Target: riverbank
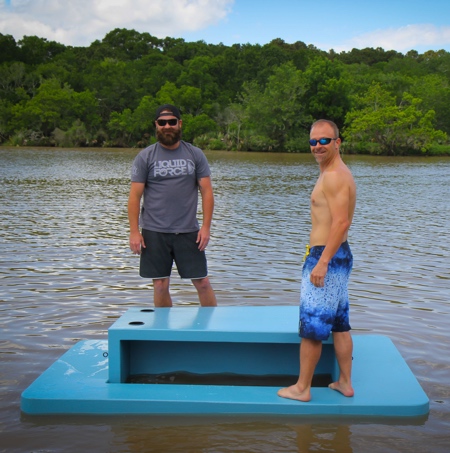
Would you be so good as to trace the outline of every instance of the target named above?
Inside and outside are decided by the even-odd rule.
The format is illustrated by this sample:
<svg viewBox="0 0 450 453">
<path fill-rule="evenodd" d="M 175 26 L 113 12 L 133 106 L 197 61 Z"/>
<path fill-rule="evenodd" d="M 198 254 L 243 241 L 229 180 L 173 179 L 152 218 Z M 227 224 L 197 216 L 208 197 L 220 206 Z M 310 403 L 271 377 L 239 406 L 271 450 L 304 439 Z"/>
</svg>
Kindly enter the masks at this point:
<svg viewBox="0 0 450 453">
<path fill-rule="evenodd" d="M 38 146 L 26 145 L 13 145 L 1 144 L 0 149 L 30 149 L 38 151 L 41 150 L 69 150 L 73 149 L 80 150 L 97 150 L 120 151 L 133 149 L 138 151 L 145 148 L 141 147 L 103 147 L 97 146 L 75 147 Z M 431 149 L 424 153 L 412 152 L 405 155 L 398 155 L 390 156 L 386 154 L 356 153 L 346 149 L 342 154 L 353 155 L 367 156 L 371 155 L 375 156 L 394 157 L 450 157 L 450 145 L 434 145 Z M 304 150 L 297 152 L 285 152 L 263 151 L 246 151 L 214 150 L 204 149 L 205 152 L 222 152 L 240 154 L 252 154 L 256 153 L 284 155 L 285 154 L 309 154 L 310 150 Z"/>
</svg>

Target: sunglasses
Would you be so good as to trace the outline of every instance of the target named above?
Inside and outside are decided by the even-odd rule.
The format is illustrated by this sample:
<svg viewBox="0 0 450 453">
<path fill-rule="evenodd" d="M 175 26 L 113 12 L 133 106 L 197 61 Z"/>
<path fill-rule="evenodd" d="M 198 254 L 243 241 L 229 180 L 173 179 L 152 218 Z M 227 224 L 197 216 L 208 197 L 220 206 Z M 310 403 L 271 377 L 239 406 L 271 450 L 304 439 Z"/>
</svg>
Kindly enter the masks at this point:
<svg viewBox="0 0 450 453">
<path fill-rule="evenodd" d="M 327 145 L 333 140 L 337 140 L 337 138 L 322 138 L 318 140 L 314 139 L 310 139 L 309 142 L 309 144 L 314 147 L 315 146 L 319 143 L 321 145 Z"/>
<path fill-rule="evenodd" d="M 176 126 L 178 122 L 178 119 L 174 118 L 176 119 L 169 119 L 167 120 L 163 119 L 159 119 L 156 121 L 158 125 L 158 126 L 163 127 L 167 125 L 165 124 L 169 124 L 171 126 Z"/>
</svg>

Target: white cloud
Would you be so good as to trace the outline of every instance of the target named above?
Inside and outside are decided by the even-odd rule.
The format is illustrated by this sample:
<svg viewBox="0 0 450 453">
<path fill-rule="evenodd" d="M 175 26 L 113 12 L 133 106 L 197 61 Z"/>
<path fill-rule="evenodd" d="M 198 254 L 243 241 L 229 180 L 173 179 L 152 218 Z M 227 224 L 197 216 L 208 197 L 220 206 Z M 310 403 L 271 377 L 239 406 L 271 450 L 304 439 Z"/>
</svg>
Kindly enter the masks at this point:
<svg viewBox="0 0 450 453">
<path fill-rule="evenodd" d="M 135 29 L 140 32 L 147 32 L 159 38 L 180 36 L 184 32 L 199 30 L 215 24 L 224 19 L 229 13 L 234 0 L 75 0 L 11 0 L 0 4 L 0 33 L 12 35 L 17 41 L 26 35 L 30 36 L 34 35 L 69 45 L 88 45 L 96 39 L 102 39 L 106 33 L 115 28 Z"/>
<path fill-rule="evenodd" d="M 440 49 L 450 44 L 450 26 L 444 26 L 440 27 L 430 24 L 417 24 L 413 25 L 409 25 L 398 28 L 380 29 L 357 36 L 343 42 L 342 44 L 328 47 L 328 49 L 333 48 L 336 52 L 344 51 L 348 51 L 354 48 L 361 49 L 369 47 L 375 48 L 380 47 L 386 50 L 396 50 L 400 52 L 405 52 L 412 49 L 419 50 L 424 48 L 429 49 Z"/>
</svg>

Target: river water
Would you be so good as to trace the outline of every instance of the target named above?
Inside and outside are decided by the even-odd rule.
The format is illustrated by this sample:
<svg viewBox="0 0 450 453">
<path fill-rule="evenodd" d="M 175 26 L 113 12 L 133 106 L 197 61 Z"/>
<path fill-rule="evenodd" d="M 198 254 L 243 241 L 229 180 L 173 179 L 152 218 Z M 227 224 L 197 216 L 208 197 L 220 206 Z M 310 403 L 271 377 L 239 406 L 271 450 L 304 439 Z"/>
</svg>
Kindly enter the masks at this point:
<svg viewBox="0 0 450 453">
<path fill-rule="evenodd" d="M 350 285 L 352 334 L 385 334 L 392 339 L 430 399 L 430 413 L 423 417 L 407 419 L 330 417 L 258 417 L 58 416 L 29 416 L 20 412 L 20 394 L 47 368 L 80 339 L 106 339 L 108 327 L 131 306 L 152 306 L 152 291 L 148 281 L 138 278 L 138 259 L 129 252 L 126 206 L 131 163 L 138 150 L 73 150 L 0 148 L 0 293 L 1 327 L 0 350 L 0 451 L 11 452 L 254 452 L 446 452 L 450 450 L 450 234 L 449 229 L 450 185 L 450 158 L 391 158 L 360 156 L 343 156 L 354 175 L 358 189 L 358 203 L 349 238 L 355 259 Z M 309 195 L 319 172 L 313 157 L 306 155 L 212 152 L 207 154 L 212 170 L 216 201 L 212 238 L 207 251 L 210 275 L 220 305 L 298 305 L 301 261 L 309 230 Z M 198 304 L 194 287 L 174 276 L 171 283 L 174 305 Z"/>
</svg>

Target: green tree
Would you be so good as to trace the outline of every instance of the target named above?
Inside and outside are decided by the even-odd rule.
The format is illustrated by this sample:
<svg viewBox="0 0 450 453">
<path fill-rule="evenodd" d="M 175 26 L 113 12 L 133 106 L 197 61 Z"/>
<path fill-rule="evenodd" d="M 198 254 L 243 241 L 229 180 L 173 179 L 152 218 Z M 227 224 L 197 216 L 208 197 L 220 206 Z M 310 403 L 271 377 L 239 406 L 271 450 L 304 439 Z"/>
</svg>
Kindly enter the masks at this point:
<svg viewBox="0 0 450 453">
<path fill-rule="evenodd" d="M 156 94 L 156 101 L 158 105 L 167 104 L 171 104 L 179 106 L 179 100 L 180 94 L 179 90 L 175 84 L 170 82 L 166 82 Z"/>
<path fill-rule="evenodd" d="M 112 142 L 110 143 L 114 146 L 129 146 L 136 128 L 136 126 L 131 109 L 126 108 L 122 113 L 116 112 L 112 112 L 107 126 Z"/>
<path fill-rule="evenodd" d="M 17 61 L 19 54 L 19 49 L 13 36 L 11 35 L 4 35 L 0 33 L 0 64 L 7 62 Z"/>
<path fill-rule="evenodd" d="M 154 97 L 165 83 L 175 83 L 180 75 L 183 71 L 183 66 L 172 59 L 163 54 L 159 51 L 155 50 L 141 59 L 131 62 L 131 69 L 139 80 L 139 82 L 136 88 L 136 93 L 141 97 L 150 95 Z"/>
<path fill-rule="evenodd" d="M 216 53 L 213 49 L 217 46 L 207 45 L 204 41 L 190 42 L 186 42 L 180 38 L 175 39 L 173 38 L 167 37 L 162 41 L 161 48 L 166 56 L 181 65 L 184 65 L 197 57 L 206 57 L 209 59 L 213 57 Z"/>
<path fill-rule="evenodd" d="M 175 105 L 178 107 L 183 115 L 190 114 L 194 116 L 204 112 L 202 110 L 203 104 L 202 93 L 200 89 L 196 87 L 184 85 L 179 88 L 173 83 L 169 82 L 166 82 L 157 93 L 155 97 L 156 101 L 156 105 L 160 105 L 168 103 Z"/>
<path fill-rule="evenodd" d="M 6 141 L 10 134 L 11 112 L 12 104 L 8 101 L 0 98 L 0 144 Z"/>
<path fill-rule="evenodd" d="M 35 131 L 39 131 L 46 137 L 50 137 L 52 132 L 57 128 L 64 130 L 68 130 L 77 119 L 87 124 L 88 128 L 93 129 L 97 128 L 100 122 L 100 118 L 97 113 L 97 101 L 91 92 L 86 91 L 78 94 L 67 85 L 61 86 L 58 80 L 55 79 L 45 80 L 38 89 L 35 97 L 16 105 L 12 108 L 14 129 L 17 131 L 30 129 Z"/>
<path fill-rule="evenodd" d="M 350 108 L 350 88 L 351 84 L 346 72 L 343 64 L 338 61 L 331 61 L 325 58 L 316 58 L 310 62 L 304 73 L 307 92 L 305 98 L 308 113 L 315 119 L 326 118 L 334 121 L 340 127 L 343 125 L 346 114 Z"/>
<path fill-rule="evenodd" d="M 221 146 L 230 149 L 234 149 L 240 151 L 242 146 L 241 141 L 241 131 L 246 119 L 246 112 L 243 104 L 233 103 L 217 115 L 217 124 L 225 131 L 223 139 L 224 144 Z"/>
<path fill-rule="evenodd" d="M 218 127 L 215 121 L 211 119 L 208 115 L 204 114 L 193 116 L 189 114 L 185 114 L 183 117 L 183 139 L 191 143 L 195 141 L 195 138 L 207 133 L 214 132 L 218 131 Z"/>
<path fill-rule="evenodd" d="M 438 73 L 444 75 L 450 82 L 450 53 L 444 50 L 434 51 L 431 50 L 426 52 L 419 57 L 419 60 L 424 67 L 425 67 L 428 74 L 436 74 Z"/>
<path fill-rule="evenodd" d="M 291 61 L 275 69 L 273 74 L 269 79 L 267 85 L 262 91 L 256 83 L 248 83 L 244 85 L 243 103 L 245 107 L 247 120 L 245 129 L 247 133 L 248 141 L 247 147 L 254 150 L 261 149 L 267 150 L 286 151 L 288 142 L 291 150 L 297 138 L 302 136 L 301 132 L 311 121 L 305 110 L 305 106 L 303 101 L 306 90 L 306 85 L 302 72 L 296 69 Z"/>
<path fill-rule="evenodd" d="M 108 122 L 111 112 L 122 112 L 126 107 L 132 110 L 137 107 L 141 97 L 138 88 L 140 85 L 140 74 L 133 70 L 133 65 L 116 59 L 107 58 L 101 62 L 95 61 L 86 69 L 84 77 L 84 88 L 94 93 L 101 107 L 101 115 L 104 123 Z"/>
<path fill-rule="evenodd" d="M 36 70 L 34 71 L 39 80 L 39 81 L 47 79 L 56 79 L 62 84 L 66 83 L 70 84 L 71 77 L 70 76 L 70 70 L 66 68 L 62 65 L 52 61 L 53 62 L 41 64 L 37 66 Z"/>
<path fill-rule="evenodd" d="M 178 91 L 178 95 L 179 103 L 181 110 L 184 114 L 189 113 L 195 116 L 202 112 L 202 93 L 200 89 L 195 87 L 183 85 Z"/>
<path fill-rule="evenodd" d="M 294 151 L 303 150 L 311 120 L 323 117 L 334 120 L 342 130 L 344 123 L 349 129 L 356 120 L 347 112 L 366 112 L 367 93 L 373 84 L 378 84 L 390 101 L 385 106 L 411 120 L 416 137 L 425 137 L 429 122 L 438 131 L 450 132 L 450 53 L 443 50 L 424 52 L 410 51 L 405 54 L 380 48 L 355 49 L 339 54 L 332 50 L 326 52 L 300 41 L 290 44 L 277 37 L 266 45 L 236 44 L 230 46 L 209 44 L 203 41 L 187 42 L 182 39 L 167 37 L 161 40 L 147 33 L 117 28 L 87 47 L 67 46 L 35 36 L 26 36 L 17 43 L 12 36 L 0 34 L 0 142 L 14 138 L 19 145 L 25 137 L 31 137 L 34 144 L 52 138 L 66 144 L 75 141 L 80 144 L 95 138 L 103 139 L 107 127 L 113 144 L 143 146 L 154 138 L 153 114 L 157 105 L 168 102 L 180 106 L 185 122 L 185 137 L 200 139 L 217 149 L 223 145 L 228 149 Z M 358 140 L 353 149 L 373 147 L 373 152 L 408 152 L 403 149 L 392 151 L 381 150 L 381 144 L 371 139 L 362 145 Z M 428 148 L 427 139 L 423 138 L 410 145 L 410 150 Z M 422 123 L 412 121 L 413 111 L 421 111 Z M 411 94 L 413 99 L 406 98 L 404 92 Z M 402 121 L 390 119 L 399 126 Z"/>
<path fill-rule="evenodd" d="M 156 109 L 159 105 L 153 97 L 149 96 L 145 96 L 141 100 L 138 107 L 133 111 L 126 109 L 122 112 L 112 112 L 110 119 L 107 125 L 110 139 L 110 144 L 114 146 L 123 146 L 127 147 L 136 145 L 141 146 L 148 145 L 150 137 L 154 132 L 154 116 Z"/>
<path fill-rule="evenodd" d="M 423 100 L 422 108 L 426 110 L 434 110 L 436 114 L 434 124 L 436 128 L 450 134 L 450 80 L 441 74 L 432 74 L 419 78 L 415 78 L 410 89 L 411 94 Z"/>
<path fill-rule="evenodd" d="M 396 104 L 395 97 L 391 95 L 378 84 L 374 84 L 369 89 L 366 96 L 360 99 L 361 108 L 348 113 L 346 119 L 346 126 L 343 136 L 347 141 L 346 146 L 361 152 L 368 151 L 374 153 L 392 155 L 400 155 L 417 150 L 425 153 L 436 140 L 446 140 L 446 133 L 433 129 L 434 110 L 420 111 L 421 100 L 405 92 L 400 106 Z"/>
<path fill-rule="evenodd" d="M 218 85 L 213 76 L 212 71 L 212 59 L 209 57 L 199 56 L 185 62 L 185 70 L 182 72 L 177 81 L 177 86 L 188 86 L 198 88 L 202 95 L 203 102 L 209 102 L 214 100 L 219 93 Z"/>
<path fill-rule="evenodd" d="M 156 101 L 152 96 L 144 96 L 141 100 L 138 106 L 133 113 L 133 120 L 136 126 L 136 130 L 142 135 L 146 133 L 154 132 L 155 128 L 154 123 L 155 118 L 154 117 L 157 108 L 159 104 Z"/>
<path fill-rule="evenodd" d="M 57 128 L 51 133 L 55 142 L 56 146 L 65 147 L 77 147 L 86 146 L 90 144 L 90 140 L 91 136 L 88 132 L 85 124 L 80 120 L 76 120 L 69 129 L 67 132 Z"/>
<path fill-rule="evenodd" d="M 123 61 L 133 60 L 137 60 L 142 58 L 153 50 L 161 46 L 161 40 L 153 36 L 146 32 L 140 33 L 134 30 L 121 29 L 117 28 L 106 34 L 99 46 L 98 42 L 96 46 L 102 48 L 104 52 L 101 59 L 108 57 L 119 59 Z"/>
<path fill-rule="evenodd" d="M 385 51 L 383 48 L 379 47 L 377 48 L 370 48 L 358 49 L 354 48 L 348 52 L 341 52 L 337 58 L 343 62 L 347 64 L 358 63 L 362 63 L 370 66 L 382 62 L 387 62 L 395 58 L 401 58 L 404 56 L 402 54 L 393 50 Z"/>
<path fill-rule="evenodd" d="M 13 102 L 17 102 L 16 90 L 24 86 L 25 81 L 27 73 L 26 72 L 26 67 L 23 63 L 19 62 L 14 62 L 9 64 L 8 63 L 4 63 L 0 65 L 0 97 L 3 99 L 7 99 Z"/>
<path fill-rule="evenodd" d="M 35 36 L 24 36 L 18 43 L 20 50 L 20 57 L 23 62 L 30 65 L 35 65 L 45 63 L 50 61 L 57 55 L 65 51 L 66 47 L 62 44 Z"/>
<path fill-rule="evenodd" d="M 246 44 L 235 44 L 231 48 L 238 53 L 237 59 L 236 72 L 238 79 L 241 83 L 239 87 L 240 89 L 244 82 L 248 82 L 256 80 L 263 82 L 267 80 L 260 80 L 259 75 L 261 68 L 262 54 L 262 47 L 258 44 L 254 45 Z"/>
</svg>

